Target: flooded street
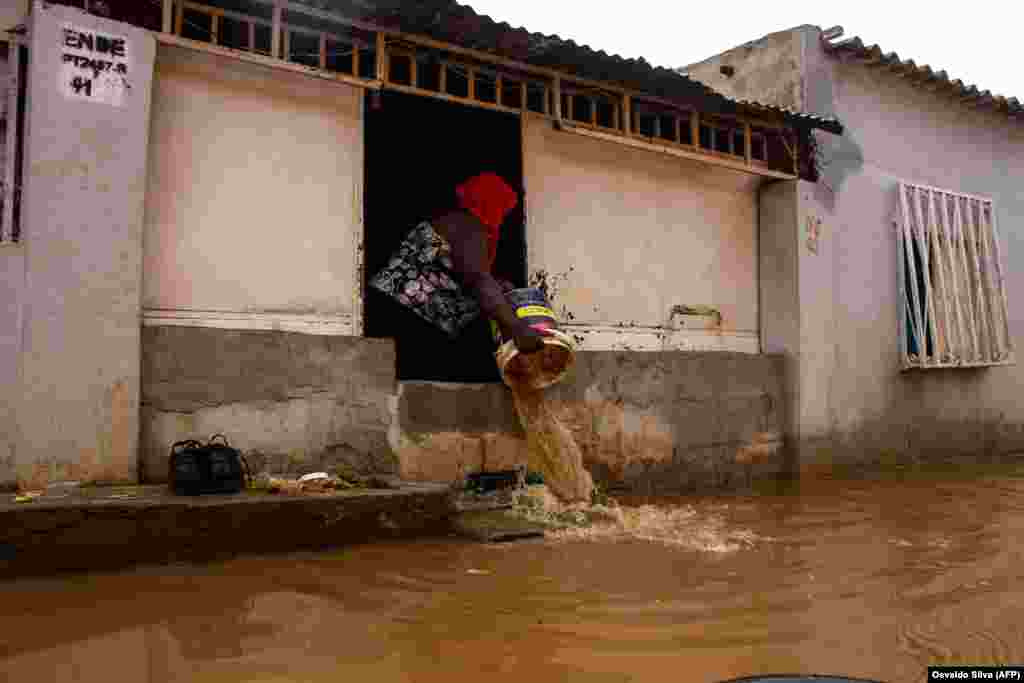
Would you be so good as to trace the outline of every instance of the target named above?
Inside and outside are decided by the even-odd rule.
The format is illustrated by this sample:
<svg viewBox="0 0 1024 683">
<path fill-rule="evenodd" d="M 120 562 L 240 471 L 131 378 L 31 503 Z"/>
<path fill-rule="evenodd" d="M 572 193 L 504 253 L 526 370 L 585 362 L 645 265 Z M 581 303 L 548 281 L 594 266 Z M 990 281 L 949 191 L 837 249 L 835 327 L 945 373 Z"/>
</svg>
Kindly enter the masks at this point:
<svg viewBox="0 0 1024 683">
<path fill-rule="evenodd" d="M 243 559 L 201 567 L 175 567 L 0 584 L 0 679 L 9 681 L 258 682 L 366 680 L 385 681 L 491 681 L 685 681 L 699 683 L 758 673 L 817 672 L 918 683 L 928 664 L 1019 664 L 1024 661 L 1024 470 L 1003 467 L 805 482 L 796 490 L 745 497 L 675 501 L 675 509 L 624 532 L 501 545 L 479 545 L 451 539 L 354 547 L 327 554 Z"/>
</svg>

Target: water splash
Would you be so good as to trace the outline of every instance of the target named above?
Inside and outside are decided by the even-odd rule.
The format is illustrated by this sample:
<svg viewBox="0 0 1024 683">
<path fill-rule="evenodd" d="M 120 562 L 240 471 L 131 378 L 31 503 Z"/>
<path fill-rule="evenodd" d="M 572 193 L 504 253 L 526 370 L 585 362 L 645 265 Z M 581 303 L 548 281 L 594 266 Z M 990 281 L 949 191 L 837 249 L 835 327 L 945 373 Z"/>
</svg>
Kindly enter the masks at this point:
<svg viewBox="0 0 1024 683">
<path fill-rule="evenodd" d="M 622 506 L 613 502 L 607 505 L 562 504 L 543 485 L 528 487 L 515 498 L 513 510 L 526 519 L 545 526 L 548 538 L 558 541 L 609 541 L 636 540 L 652 542 L 707 553 L 732 553 L 771 539 L 760 537 L 750 530 L 736 528 L 725 521 L 721 516 L 701 511 L 690 505 L 658 506 L 654 505 Z"/>
</svg>

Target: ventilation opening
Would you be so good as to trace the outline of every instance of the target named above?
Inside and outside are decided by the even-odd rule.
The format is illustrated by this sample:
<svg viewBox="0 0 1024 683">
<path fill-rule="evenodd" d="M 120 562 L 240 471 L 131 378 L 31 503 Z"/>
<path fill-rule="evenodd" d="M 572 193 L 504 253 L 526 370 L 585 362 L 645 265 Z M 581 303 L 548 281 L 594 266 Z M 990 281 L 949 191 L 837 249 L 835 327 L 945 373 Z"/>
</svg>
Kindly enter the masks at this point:
<svg viewBox="0 0 1024 683">
<path fill-rule="evenodd" d="M 384 266 L 409 231 L 421 222 L 455 207 L 454 186 L 477 173 L 490 170 L 502 176 L 522 194 L 521 130 L 518 116 L 403 93 L 383 92 L 376 106 L 372 95 L 366 98 L 365 122 L 365 233 L 364 256 L 366 282 Z M 489 321 L 479 317 L 454 341 L 407 309 L 366 285 L 365 332 L 368 337 L 396 339 L 398 380 L 479 383 L 500 381 L 493 354 Z M 526 284 L 524 217 L 521 202 L 504 222 L 494 274 L 520 287 Z"/>
</svg>

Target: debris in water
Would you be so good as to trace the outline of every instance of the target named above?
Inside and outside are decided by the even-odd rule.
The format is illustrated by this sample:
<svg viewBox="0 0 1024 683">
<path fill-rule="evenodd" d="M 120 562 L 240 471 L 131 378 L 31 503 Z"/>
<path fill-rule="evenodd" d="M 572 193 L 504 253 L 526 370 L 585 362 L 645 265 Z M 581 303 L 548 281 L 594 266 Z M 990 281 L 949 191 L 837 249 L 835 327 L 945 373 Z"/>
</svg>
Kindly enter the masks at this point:
<svg viewBox="0 0 1024 683">
<path fill-rule="evenodd" d="M 477 575 L 490 575 L 491 572 L 485 570 L 473 569 L 468 569 L 466 574 Z"/>
<path fill-rule="evenodd" d="M 606 504 L 562 503 L 544 486 L 529 486 L 518 492 L 511 512 L 545 528 L 547 537 L 556 540 L 642 540 L 666 544 L 703 552 L 726 553 L 752 546 L 755 542 L 763 540 L 747 529 L 731 529 L 724 520 L 715 515 L 699 513 L 692 505 L 664 506 L 646 505 L 634 507 L 622 506 L 610 498 Z"/>
</svg>

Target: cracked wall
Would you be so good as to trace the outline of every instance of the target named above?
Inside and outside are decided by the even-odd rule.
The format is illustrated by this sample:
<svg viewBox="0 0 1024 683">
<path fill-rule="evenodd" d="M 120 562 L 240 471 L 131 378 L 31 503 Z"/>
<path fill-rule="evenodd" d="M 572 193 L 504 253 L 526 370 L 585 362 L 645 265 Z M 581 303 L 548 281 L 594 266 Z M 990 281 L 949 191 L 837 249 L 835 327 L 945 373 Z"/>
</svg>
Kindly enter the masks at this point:
<svg viewBox="0 0 1024 683">
<path fill-rule="evenodd" d="M 257 470 L 293 475 L 343 466 L 357 471 L 399 473 L 412 480 L 455 481 L 468 472 L 505 469 L 526 461 L 525 439 L 507 389 L 501 384 L 466 385 L 417 382 L 396 383 L 393 342 L 381 340 L 257 331 L 228 331 L 204 328 L 156 327 L 143 330 L 142 458 L 146 480 L 165 480 L 170 445 L 177 440 L 223 432 Z M 644 492 L 702 490 L 746 485 L 755 476 L 774 476 L 786 468 L 781 444 L 751 458 L 747 446 L 762 433 L 777 441 L 784 426 L 783 367 L 780 357 L 722 353 L 648 352 L 581 352 L 571 378 L 549 393 L 559 415 L 572 430 L 582 448 L 586 464 L 604 486 Z"/>
</svg>

